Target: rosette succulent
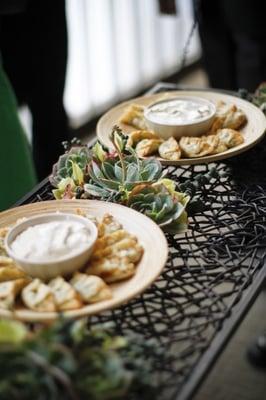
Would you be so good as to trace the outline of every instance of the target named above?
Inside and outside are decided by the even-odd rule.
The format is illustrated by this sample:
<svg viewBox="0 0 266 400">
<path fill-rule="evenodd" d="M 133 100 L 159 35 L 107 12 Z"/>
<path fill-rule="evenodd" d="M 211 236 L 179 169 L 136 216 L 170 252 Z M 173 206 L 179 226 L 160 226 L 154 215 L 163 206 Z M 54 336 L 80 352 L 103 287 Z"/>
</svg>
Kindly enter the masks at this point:
<svg viewBox="0 0 266 400">
<path fill-rule="evenodd" d="M 115 151 L 109 152 L 98 141 L 90 151 L 87 147 L 75 147 L 61 157 L 53 170 L 53 174 L 50 180 L 56 188 L 53 192 L 56 199 L 65 198 L 96 198 L 120 203 L 140 211 L 152 219 L 166 231 L 176 233 L 185 230 L 187 226 L 187 215 L 186 208 L 189 202 L 199 209 L 199 203 L 198 198 L 194 196 L 197 189 L 213 177 L 214 173 L 196 176 L 194 181 L 180 184 L 177 192 L 175 182 L 169 179 L 165 179 L 161 163 L 154 158 L 144 159 L 139 159 L 134 150 L 127 146 L 127 136 L 124 135 L 119 127 L 114 126 L 110 138 Z"/>
<path fill-rule="evenodd" d="M 162 167 L 159 161 L 155 159 L 140 160 L 132 148 L 128 148 L 128 154 L 124 154 L 126 141 L 124 136 L 119 128 L 115 127 L 112 132 L 111 139 L 115 147 L 116 151 L 110 154 L 104 151 L 98 142 L 94 150 L 94 157 L 88 165 L 87 171 L 90 178 L 89 183 L 84 184 L 84 192 L 90 195 L 111 200 L 115 200 L 126 203 L 134 187 L 140 184 L 156 182 L 162 175 Z"/>
<path fill-rule="evenodd" d="M 187 214 L 185 210 L 186 206 L 190 199 L 189 195 L 175 191 L 175 186 L 174 182 L 168 179 L 162 179 L 155 183 L 136 186 L 131 193 L 127 203 L 128 206 L 137 210 L 143 213 L 152 219 L 163 229 L 170 233 L 179 233 L 187 229 Z"/>
</svg>

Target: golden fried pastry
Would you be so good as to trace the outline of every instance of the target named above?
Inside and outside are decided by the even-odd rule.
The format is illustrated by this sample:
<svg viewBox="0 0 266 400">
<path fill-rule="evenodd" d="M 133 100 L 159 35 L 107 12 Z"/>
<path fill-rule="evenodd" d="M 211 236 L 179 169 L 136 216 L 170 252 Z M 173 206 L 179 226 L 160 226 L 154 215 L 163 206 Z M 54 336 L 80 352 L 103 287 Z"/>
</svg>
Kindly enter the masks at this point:
<svg viewBox="0 0 266 400">
<path fill-rule="evenodd" d="M 232 105 L 221 100 L 216 105 L 216 115 L 219 116 L 226 116 L 229 112 L 238 110 L 236 109 L 238 108 L 234 105 Z"/>
<path fill-rule="evenodd" d="M 143 253 L 143 248 L 137 243 L 136 239 L 129 236 L 129 237 L 123 239 L 111 245 L 100 249 L 92 255 L 91 260 L 99 260 L 105 258 L 117 257 L 121 258 L 128 257 L 129 261 L 132 262 L 137 263 L 140 259 Z"/>
<path fill-rule="evenodd" d="M 225 151 L 226 149 L 227 151 L 227 147 L 222 144 L 219 140 L 218 136 L 216 135 L 210 135 L 206 136 L 201 136 L 202 140 L 206 141 L 212 148 L 212 150 L 210 154 L 217 154 Z"/>
<path fill-rule="evenodd" d="M 92 261 L 86 271 L 87 274 L 91 274 L 99 276 L 107 283 L 112 283 L 126 279 L 134 275 L 135 271 L 135 267 L 134 263 L 130 262 L 127 257 L 122 258 L 116 257 L 110 258 L 104 258 L 97 260 Z"/>
<path fill-rule="evenodd" d="M 137 244 L 137 239 L 132 236 L 129 235 L 116 241 L 111 244 L 104 244 L 107 242 L 103 241 L 102 240 L 101 244 L 96 243 L 96 248 L 93 252 L 92 257 L 91 255 L 90 261 L 99 260 L 107 257 L 109 258 L 115 255 L 116 251 L 119 251 L 119 245 L 121 242 L 128 241 L 133 245 L 134 243 L 134 248 Z"/>
<path fill-rule="evenodd" d="M 152 155 L 157 152 L 159 147 L 162 142 L 162 140 L 160 139 L 144 139 L 139 142 L 138 143 L 136 147 L 136 152 L 139 157 L 143 157 Z"/>
<path fill-rule="evenodd" d="M 29 279 L 16 279 L 16 280 L 5 282 L 0 283 L 0 308 L 5 309 L 12 310 L 14 306 L 16 297 L 25 286 L 29 283 Z"/>
<path fill-rule="evenodd" d="M 158 150 L 159 154 L 162 158 L 167 160 L 176 161 L 180 159 L 181 155 L 181 151 L 179 146 L 176 140 L 172 137 L 169 138 L 169 139 L 165 141 L 160 145 Z"/>
<path fill-rule="evenodd" d="M 26 275 L 24 271 L 17 267 L 13 260 L 9 257 L 4 256 L 0 256 L 0 282 L 4 282 L 7 281 L 26 277 Z"/>
<path fill-rule="evenodd" d="M 152 131 L 144 130 L 136 130 L 138 131 L 134 131 L 128 134 L 127 146 L 130 147 L 135 147 L 137 143 L 144 139 L 160 139 L 159 136 Z"/>
<path fill-rule="evenodd" d="M 15 265 L 14 264 L 13 259 L 7 256 L 0 256 L 0 267 L 7 266 Z"/>
<path fill-rule="evenodd" d="M 120 121 L 121 122 L 125 124 L 129 125 L 142 130 L 146 129 L 146 125 L 144 117 L 144 107 L 140 105 L 136 104 L 132 104 L 128 107 L 127 107 L 123 115 L 121 116 Z"/>
<path fill-rule="evenodd" d="M 80 273 L 76 273 L 70 282 L 71 284 L 79 294 L 84 302 L 89 303 L 93 303 L 108 299 L 112 297 L 112 294 L 110 289 L 106 284 L 100 277 L 91 275 L 91 276 L 84 274 Z"/>
<path fill-rule="evenodd" d="M 233 111 L 229 113 L 228 114 L 225 119 L 223 124 L 223 128 L 238 129 L 240 128 L 246 123 L 247 119 L 244 113 L 239 109 L 235 110 L 237 111 Z"/>
<path fill-rule="evenodd" d="M 223 124 L 225 119 L 225 117 L 221 117 L 217 116 L 214 119 L 214 120 L 211 126 L 211 127 L 207 133 L 207 135 L 212 135 L 216 134 L 217 130 L 223 128 Z"/>
<path fill-rule="evenodd" d="M 25 278 L 26 276 L 25 272 L 14 266 L 8 266 L 4 267 L 0 267 L 0 282 L 4 282 L 14 280 L 21 278 Z"/>
<path fill-rule="evenodd" d="M 56 311 L 56 305 L 54 296 L 50 287 L 42 282 L 42 281 L 38 279 L 34 279 L 33 281 L 22 290 L 21 296 L 24 303 L 27 307 L 33 310 L 43 312 L 51 312 Z"/>
<path fill-rule="evenodd" d="M 114 219 L 112 215 L 106 214 L 98 225 L 98 236 L 99 238 L 105 235 L 112 233 L 116 231 L 121 230 L 122 226 L 118 221 Z"/>
<path fill-rule="evenodd" d="M 110 216 L 106 215 L 99 226 L 100 236 L 96 242 L 86 273 L 102 277 L 107 282 L 114 282 L 129 278 L 135 273 L 135 264 L 141 259 L 143 252 L 143 248 L 139 245 L 136 237 L 125 231 L 119 223 Z"/>
<path fill-rule="evenodd" d="M 234 105 L 229 104 L 225 103 L 221 100 L 217 105 L 216 112 L 216 116 L 213 123 L 209 133 L 213 134 L 217 132 L 219 128 L 220 129 L 226 128 L 233 129 L 238 129 L 245 124 L 247 120 L 246 116 L 243 112 L 243 111 L 239 109 Z"/>
<path fill-rule="evenodd" d="M 5 238 L 5 237 L 7 234 L 9 230 L 9 227 L 3 227 L 5 228 L 0 228 L 0 238 Z"/>
<path fill-rule="evenodd" d="M 132 235 L 131 235 L 126 231 L 122 229 L 120 229 L 113 232 L 107 234 L 98 239 L 95 244 L 93 253 L 92 257 L 94 257 L 97 252 L 97 251 L 101 251 L 108 246 L 110 246 L 117 242 L 118 242 L 123 239 L 129 237 L 137 241 L 137 239 Z"/>
<path fill-rule="evenodd" d="M 225 129 L 218 130 L 217 135 L 219 142 L 220 143 L 228 148 L 231 148 L 239 145 L 243 143 L 244 141 L 244 139 L 241 133 L 238 131 L 231 129 L 229 129 L 225 128 Z"/>
<path fill-rule="evenodd" d="M 218 146 L 219 140 L 217 136 L 218 135 L 209 135 L 207 136 L 202 136 L 201 139 L 205 141 L 212 147 L 213 147 L 213 150 Z"/>
<path fill-rule="evenodd" d="M 205 140 L 199 137 L 182 137 L 179 142 L 179 145 L 181 149 L 183 155 L 190 158 L 199 157 L 201 157 L 207 155 L 211 153 L 213 149 L 213 146 Z"/>
<path fill-rule="evenodd" d="M 57 277 L 49 282 L 48 286 L 51 288 L 52 292 L 54 295 L 56 305 L 58 310 L 62 311 L 81 308 L 80 307 L 82 306 L 82 302 L 79 295 L 78 294 L 73 288 L 70 284 L 61 277 Z"/>
<path fill-rule="evenodd" d="M 5 227 L 4 228 L 0 228 L 0 256 L 6 256 L 7 254 L 5 246 L 5 236 L 7 235 L 9 228 Z"/>
<path fill-rule="evenodd" d="M 122 240 L 118 242 L 113 245 L 112 254 L 112 256 L 116 256 L 123 259 L 126 257 L 129 262 L 138 263 L 141 258 L 143 254 L 143 250 L 142 246 L 137 243 L 136 240 L 129 237 Z"/>
<path fill-rule="evenodd" d="M 79 208 L 78 207 L 75 211 L 76 214 L 83 217 L 88 219 L 94 223 L 96 226 L 98 223 L 98 222 L 95 216 L 92 215 L 87 213 L 86 211 Z"/>
</svg>

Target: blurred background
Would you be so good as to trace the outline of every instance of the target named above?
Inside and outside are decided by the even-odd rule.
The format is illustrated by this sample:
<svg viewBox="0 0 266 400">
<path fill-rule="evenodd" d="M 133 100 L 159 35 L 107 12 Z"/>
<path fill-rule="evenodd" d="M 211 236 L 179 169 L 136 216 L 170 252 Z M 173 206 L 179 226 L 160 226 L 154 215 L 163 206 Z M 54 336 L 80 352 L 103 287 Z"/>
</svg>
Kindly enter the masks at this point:
<svg viewBox="0 0 266 400">
<path fill-rule="evenodd" d="M 177 6 L 172 15 L 160 12 L 160 3 L 156 0 L 66 0 L 66 15 L 68 38 L 68 53 L 66 77 L 64 93 L 64 104 L 67 114 L 72 135 L 87 137 L 93 127 L 96 118 L 113 105 L 143 92 L 159 80 L 172 81 L 179 81 L 196 86 L 207 86 L 207 77 L 203 70 L 199 68 L 198 62 L 201 56 L 201 48 L 197 28 L 193 34 L 186 58 L 186 66 L 196 67 L 188 69 L 178 76 L 177 72 L 181 72 L 181 64 L 185 45 L 193 25 L 194 17 L 192 0 L 177 0 Z M 23 122 L 30 138 L 30 113 L 28 107 L 23 107 L 21 114 Z M 88 125 L 91 119 L 93 123 Z"/>
</svg>

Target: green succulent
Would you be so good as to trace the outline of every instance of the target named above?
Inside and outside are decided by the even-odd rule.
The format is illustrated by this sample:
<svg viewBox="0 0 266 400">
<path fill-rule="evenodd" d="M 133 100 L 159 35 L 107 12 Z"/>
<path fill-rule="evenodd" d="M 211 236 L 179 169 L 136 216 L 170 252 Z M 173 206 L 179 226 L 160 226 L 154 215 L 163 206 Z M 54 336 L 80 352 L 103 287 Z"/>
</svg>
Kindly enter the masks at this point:
<svg viewBox="0 0 266 400">
<path fill-rule="evenodd" d="M 194 179 L 178 184 L 177 191 L 175 182 L 169 179 L 165 179 L 161 164 L 156 158 L 139 159 L 134 149 L 126 146 L 127 138 L 118 126 L 114 126 L 110 136 L 111 141 L 114 147 L 114 151 L 110 152 L 98 142 L 94 146 L 91 151 L 84 147 L 75 147 L 59 158 L 58 165 L 54 167 L 53 174 L 51 181 L 56 187 L 53 193 L 56 199 L 65 198 L 98 198 L 123 204 L 139 211 L 151 218 L 167 232 L 176 233 L 186 230 L 187 226 L 187 208 L 190 212 L 200 212 L 204 206 L 196 192 L 213 178 L 217 177 L 218 173 L 214 168 L 204 174 L 197 174 Z"/>
<path fill-rule="evenodd" d="M 247 99 L 245 100 L 249 101 L 261 109 L 266 116 L 266 83 L 264 82 L 259 85 L 254 94 L 249 93 L 248 90 L 244 89 L 239 89 L 238 91 L 238 95 L 242 98 Z"/>
<path fill-rule="evenodd" d="M 88 164 L 92 157 L 92 153 L 87 147 L 83 146 L 76 146 L 71 148 L 68 152 L 59 157 L 58 162 L 54 165 L 51 177 L 50 176 L 50 181 L 52 185 L 57 187 L 61 180 L 67 178 L 73 178 L 73 166 L 75 171 L 78 166 L 85 175 L 87 163 Z"/>
<path fill-rule="evenodd" d="M 256 106 L 260 107 L 260 108 L 266 115 L 266 83 L 264 82 L 259 86 L 254 95 L 252 101 Z"/>
<path fill-rule="evenodd" d="M 187 214 L 185 210 L 186 206 L 189 201 L 189 196 L 175 191 L 174 182 L 168 179 L 162 179 L 156 183 L 148 185 L 138 185 L 131 193 L 127 205 L 132 208 L 146 215 L 152 219 L 164 230 L 170 233 L 179 233 L 187 229 Z"/>
<path fill-rule="evenodd" d="M 106 160 L 101 163 L 92 160 L 88 167 L 88 174 L 90 178 L 89 183 L 84 185 L 84 191 L 94 196 L 112 199 L 112 198 L 119 199 L 123 201 L 127 200 L 130 191 L 137 185 L 148 182 L 150 183 L 154 182 L 162 176 L 162 168 L 160 164 L 157 160 L 140 160 L 134 155 L 130 155 L 123 158 L 123 163 L 120 159 L 112 158 Z"/>
<path fill-rule="evenodd" d="M 47 327 L 39 327 L 35 333 L 29 331 L 22 323 L 11 321 L 1 321 L 0 332 L 0 361 L 2 366 L 0 384 L 0 400 L 56 400 L 60 399 L 71 400 L 80 400 L 84 399 L 97 400 L 116 400 L 130 398 L 139 398 L 150 400 L 155 398 L 155 386 L 151 377 L 152 356 L 158 356 L 158 351 L 154 345 L 137 336 L 117 336 L 109 326 L 95 326 L 88 329 L 88 321 L 83 319 L 75 322 L 63 320 Z"/>
<path fill-rule="evenodd" d="M 110 154 L 104 151 L 99 143 L 93 148 L 94 152 L 94 159 L 89 163 L 87 171 L 89 178 L 89 182 L 84 185 L 84 192 L 92 196 L 116 201 L 126 202 L 130 193 L 136 185 L 143 183 L 152 183 L 157 181 L 162 175 L 162 167 L 159 161 L 155 159 L 143 160 L 139 159 L 133 149 L 128 149 L 128 154 L 124 154 L 126 142 L 126 138 L 118 127 L 114 127 L 110 137 L 115 148 L 115 152 Z"/>
</svg>

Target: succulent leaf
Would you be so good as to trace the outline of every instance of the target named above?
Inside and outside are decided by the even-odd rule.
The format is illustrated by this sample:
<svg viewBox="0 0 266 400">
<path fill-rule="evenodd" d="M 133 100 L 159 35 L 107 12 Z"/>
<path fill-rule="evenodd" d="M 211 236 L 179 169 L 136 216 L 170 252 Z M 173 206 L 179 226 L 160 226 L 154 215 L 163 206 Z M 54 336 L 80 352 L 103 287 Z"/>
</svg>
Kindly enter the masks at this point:
<svg viewBox="0 0 266 400">
<path fill-rule="evenodd" d="M 84 175 L 82 170 L 79 165 L 71 160 L 70 159 L 72 166 L 72 177 L 75 182 L 79 185 L 82 185 L 84 182 Z"/>
<path fill-rule="evenodd" d="M 77 146 L 72 148 L 71 148 L 69 152 L 64 154 L 60 156 L 57 163 L 53 167 L 52 175 L 49 177 L 50 181 L 53 186 L 58 187 L 58 185 L 63 178 L 72 177 L 73 171 L 73 163 L 77 164 L 84 174 L 85 173 L 86 167 L 90 161 L 92 157 L 91 151 L 85 146 L 81 147 Z"/>
<path fill-rule="evenodd" d="M 94 145 L 92 149 L 94 156 L 96 156 L 97 159 L 102 162 L 105 160 L 108 153 L 104 150 L 102 145 L 97 141 L 95 145 Z"/>
<path fill-rule="evenodd" d="M 184 231 L 187 226 L 187 217 L 186 208 L 191 212 L 201 212 L 202 206 L 198 191 L 204 185 L 209 183 L 211 179 L 216 178 L 220 175 L 214 167 L 204 174 L 198 174 L 191 180 L 181 181 L 178 185 L 172 180 L 165 177 L 167 170 L 163 171 L 161 163 L 156 158 L 151 158 L 142 160 L 138 158 L 134 149 L 126 146 L 127 136 L 124 135 L 119 127 L 114 127 L 110 137 L 116 151 L 109 152 L 98 142 L 91 151 L 85 147 L 75 147 L 59 158 L 58 163 L 54 167 L 51 181 L 57 189 L 53 191 L 56 198 L 72 197 L 81 198 L 87 198 L 94 197 L 109 201 L 121 203 L 140 211 L 150 217 L 166 231 L 173 233 Z"/>
</svg>

